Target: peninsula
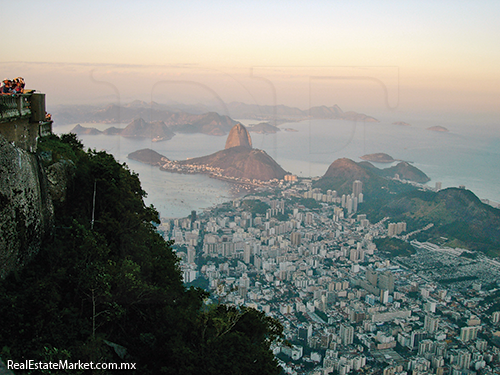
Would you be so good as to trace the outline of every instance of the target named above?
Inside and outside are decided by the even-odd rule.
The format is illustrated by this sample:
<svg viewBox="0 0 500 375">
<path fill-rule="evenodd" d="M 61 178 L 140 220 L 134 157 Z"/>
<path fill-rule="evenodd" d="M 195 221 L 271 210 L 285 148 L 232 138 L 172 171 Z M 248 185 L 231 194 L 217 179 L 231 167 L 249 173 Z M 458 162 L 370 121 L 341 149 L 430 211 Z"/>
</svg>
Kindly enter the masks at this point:
<svg viewBox="0 0 500 375">
<path fill-rule="evenodd" d="M 273 181 L 277 181 L 284 178 L 287 173 L 279 164 L 264 151 L 252 148 L 252 143 L 251 138 L 247 130 L 242 124 L 238 123 L 231 130 L 227 138 L 225 149 L 209 155 L 181 161 L 160 160 L 160 169 L 164 171 L 187 174 L 207 174 L 211 177 L 231 182 L 240 183 L 256 186 L 261 186 Z M 129 154 L 129 158 L 133 158 L 138 151 L 135 153 Z M 147 162 L 144 158 L 135 160 Z M 149 149 L 149 154 L 156 153 Z M 147 150 L 140 150 L 144 153 Z"/>
</svg>

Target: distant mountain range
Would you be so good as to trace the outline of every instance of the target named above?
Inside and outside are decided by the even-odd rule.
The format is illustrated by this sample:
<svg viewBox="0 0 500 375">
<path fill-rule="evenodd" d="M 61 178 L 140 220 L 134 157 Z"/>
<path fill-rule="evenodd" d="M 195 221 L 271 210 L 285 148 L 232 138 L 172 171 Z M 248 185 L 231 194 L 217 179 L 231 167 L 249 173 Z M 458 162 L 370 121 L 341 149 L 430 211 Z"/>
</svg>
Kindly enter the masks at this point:
<svg viewBox="0 0 500 375">
<path fill-rule="evenodd" d="M 56 125 L 60 124 L 83 123 L 126 123 L 141 119 L 148 123 L 164 123 L 172 132 L 187 133 L 201 133 L 211 135 L 226 135 L 237 122 L 233 120 L 229 117 L 220 115 L 214 112 L 208 112 L 201 114 L 196 114 L 180 111 L 169 110 L 162 106 L 156 104 L 147 106 L 143 102 L 119 106 L 111 104 L 103 108 L 90 106 L 85 107 L 77 106 L 72 106 L 56 107 L 53 115 Z"/>
<path fill-rule="evenodd" d="M 275 121 L 277 125 L 286 122 L 292 122 L 301 121 L 307 119 L 333 119 L 354 121 L 375 122 L 379 122 L 379 120 L 364 114 L 351 111 L 345 112 L 337 105 L 329 107 L 325 106 L 320 106 L 312 107 L 307 110 L 302 110 L 296 107 L 290 107 L 283 105 L 272 106 L 266 105 L 250 105 L 239 102 L 232 102 L 226 106 L 232 118 L 242 118 L 255 119 L 269 121 Z"/>
<path fill-rule="evenodd" d="M 212 135 L 225 135 L 237 122 L 232 118 L 245 119 L 256 119 L 277 124 L 300 121 L 307 119 L 331 119 L 370 122 L 380 122 L 376 119 L 364 114 L 351 111 L 344 112 L 338 105 L 330 106 L 319 106 L 304 110 L 283 105 L 272 106 L 268 105 L 250 105 L 238 102 L 233 102 L 226 105 L 222 109 L 218 106 L 172 104 L 168 105 L 152 102 L 148 103 L 139 100 L 123 105 L 110 104 L 106 106 L 92 106 L 72 105 L 56 106 L 51 109 L 56 126 L 65 124 L 80 123 L 127 123 L 139 118 L 143 119 L 147 122 L 155 122 L 162 121 L 175 132 L 196 133 L 202 133 Z M 221 116 L 221 111 L 226 114 Z"/>
<path fill-rule="evenodd" d="M 149 122 L 145 121 L 141 118 L 134 120 L 123 129 L 121 129 L 114 127 L 110 127 L 103 131 L 101 131 L 93 127 L 84 127 L 79 124 L 77 124 L 70 132 L 80 135 L 86 134 L 91 135 L 105 134 L 106 135 L 119 135 L 130 138 L 146 138 L 151 139 L 154 141 L 163 141 L 171 139 L 175 134 L 163 121 Z"/>
</svg>

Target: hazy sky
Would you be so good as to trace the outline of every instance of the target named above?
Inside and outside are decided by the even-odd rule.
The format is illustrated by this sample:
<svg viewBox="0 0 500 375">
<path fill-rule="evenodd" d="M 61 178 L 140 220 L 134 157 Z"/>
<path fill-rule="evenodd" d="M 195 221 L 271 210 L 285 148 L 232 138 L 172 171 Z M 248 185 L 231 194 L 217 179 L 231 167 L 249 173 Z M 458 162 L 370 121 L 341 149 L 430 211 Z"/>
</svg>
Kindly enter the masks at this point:
<svg viewBox="0 0 500 375">
<path fill-rule="evenodd" d="M 234 100 L 263 104 L 281 103 L 306 108 L 311 104 L 339 105 L 343 108 L 367 112 L 371 110 L 452 111 L 479 113 L 497 113 L 500 107 L 500 1 L 494 1 L 283 1 L 278 2 L 258 1 L 85 1 L 2 1 L 1 13 L 13 22 L 0 22 L 1 46 L 0 68 L 6 77 L 25 76 L 29 86 L 46 92 L 55 103 L 114 101 L 125 102 L 134 98 L 145 100 L 211 100 L 229 102 Z"/>
</svg>

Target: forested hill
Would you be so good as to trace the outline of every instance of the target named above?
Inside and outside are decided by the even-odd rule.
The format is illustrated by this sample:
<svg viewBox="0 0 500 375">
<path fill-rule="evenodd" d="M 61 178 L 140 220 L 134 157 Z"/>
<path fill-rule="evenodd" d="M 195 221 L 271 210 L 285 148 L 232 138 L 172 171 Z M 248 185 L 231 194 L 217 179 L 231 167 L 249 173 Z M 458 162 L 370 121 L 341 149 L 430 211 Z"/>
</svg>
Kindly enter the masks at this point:
<svg viewBox="0 0 500 375">
<path fill-rule="evenodd" d="M 144 205 L 144 193 L 137 176 L 105 152 L 85 151 L 75 135 L 64 135 L 60 138 L 54 135 L 40 140 L 39 146 L 46 167 L 61 160 L 70 160 L 67 165 L 74 166 L 64 194 L 55 203 L 55 225 L 53 239 L 43 243 L 39 252 L 29 264 L 0 282 L 0 357 L 5 361 L 12 359 L 18 363 L 27 359 L 44 362 L 64 360 L 71 362 L 136 362 L 136 374 L 279 374 L 280 370 L 269 347 L 274 339 L 281 337 L 282 329 L 279 323 L 256 310 L 218 305 L 206 306 L 203 302 L 207 295 L 200 289 L 186 289 L 182 282 L 177 259 L 170 246 L 155 230 L 153 223 L 159 219 L 155 209 Z M 95 213 L 93 211 L 95 190 Z"/>
<path fill-rule="evenodd" d="M 363 212 L 367 214 L 373 222 L 387 216 L 393 221 L 404 221 L 408 223 L 410 231 L 421 228 L 426 225 L 432 223 L 432 228 L 419 234 L 416 239 L 425 240 L 436 238 L 447 241 L 446 245 L 453 247 L 461 247 L 482 252 L 490 256 L 495 257 L 500 255 L 500 210 L 483 203 L 471 191 L 457 188 L 448 188 L 437 192 L 415 190 L 394 196 L 389 200 L 368 201 L 363 207 Z"/>
</svg>

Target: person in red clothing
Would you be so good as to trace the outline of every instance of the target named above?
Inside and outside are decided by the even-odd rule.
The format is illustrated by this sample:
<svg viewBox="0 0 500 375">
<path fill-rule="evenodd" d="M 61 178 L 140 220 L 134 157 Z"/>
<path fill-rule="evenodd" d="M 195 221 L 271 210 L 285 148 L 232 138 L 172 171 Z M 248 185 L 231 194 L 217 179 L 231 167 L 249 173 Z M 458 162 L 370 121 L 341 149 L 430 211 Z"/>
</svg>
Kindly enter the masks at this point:
<svg viewBox="0 0 500 375">
<path fill-rule="evenodd" d="M 17 93 L 23 93 L 24 91 L 25 83 L 24 78 L 20 77 L 17 77 L 13 79 L 14 85 L 14 89 L 16 92 Z"/>
</svg>

